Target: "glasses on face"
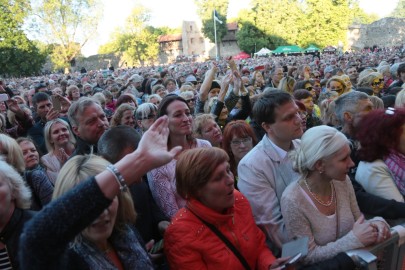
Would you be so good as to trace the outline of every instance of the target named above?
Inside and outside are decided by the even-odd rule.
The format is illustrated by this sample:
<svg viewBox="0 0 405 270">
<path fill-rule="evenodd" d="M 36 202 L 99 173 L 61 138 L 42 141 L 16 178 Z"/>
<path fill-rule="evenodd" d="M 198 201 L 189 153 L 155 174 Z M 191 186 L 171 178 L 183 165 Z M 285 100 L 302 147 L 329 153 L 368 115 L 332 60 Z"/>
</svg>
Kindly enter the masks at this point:
<svg viewBox="0 0 405 270">
<path fill-rule="evenodd" d="M 155 114 L 151 114 L 147 116 L 142 118 L 141 120 L 148 120 L 153 119 L 157 116 Z"/>
<path fill-rule="evenodd" d="M 239 140 L 233 140 L 231 141 L 231 145 L 236 147 L 237 146 L 238 146 L 243 143 L 244 145 L 249 144 L 252 142 L 252 138 L 251 137 L 247 137 Z"/>
<path fill-rule="evenodd" d="M 304 88 L 308 91 L 312 91 L 313 89 L 313 87 L 311 86 Z"/>
<path fill-rule="evenodd" d="M 308 113 L 303 111 L 299 111 L 301 112 L 298 112 L 300 116 L 302 119 L 306 119 L 308 117 Z"/>
<path fill-rule="evenodd" d="M 335 91 L 339 93 L 344 89 L 342 88 L 331 88 L 331 91 Z"/>
<path fill-rule="evenodd" d="M 377 86 L 383 83 L 385 81 L 383 79 L 379 79 L 379 81 L 375 82 L 374 82 L 370 85 L 374 86 Z"/>
<path fill-rule="evenodd" d="M 186 102 L 188 103 L 195 102 L 195 98 L 191 99 L 187 99 Z"/>
</svg>

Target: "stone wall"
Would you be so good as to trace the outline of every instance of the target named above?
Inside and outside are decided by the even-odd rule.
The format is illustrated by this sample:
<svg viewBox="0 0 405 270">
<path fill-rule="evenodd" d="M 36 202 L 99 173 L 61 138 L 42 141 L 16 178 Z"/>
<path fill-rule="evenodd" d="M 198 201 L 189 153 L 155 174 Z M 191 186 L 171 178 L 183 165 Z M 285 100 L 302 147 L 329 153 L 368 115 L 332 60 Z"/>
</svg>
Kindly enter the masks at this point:
<svg viewBox="0 0 405 270">
<path fill-rule="evenodd" d="M 384 18 L 377 21 L 367 25 L 363 24 L 349 26 L 347 37 L 348 37 L 348 44 L 349 48 L 354 49 L 361 49 L 365 47 L 371 47 L 375 45 L 382 47 L 386 47 L 399 46 L 405 44 L 405 18 Z"/>
</svg>

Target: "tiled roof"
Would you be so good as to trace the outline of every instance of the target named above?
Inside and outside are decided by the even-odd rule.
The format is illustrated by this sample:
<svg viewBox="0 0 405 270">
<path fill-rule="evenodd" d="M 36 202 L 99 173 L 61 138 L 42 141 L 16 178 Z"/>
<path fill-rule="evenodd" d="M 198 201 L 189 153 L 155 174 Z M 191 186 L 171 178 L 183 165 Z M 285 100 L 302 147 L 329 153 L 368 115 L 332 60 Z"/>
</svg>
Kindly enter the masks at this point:
<svg viewBox="0 0 405 270">
<path fill-rule="evenodd" d="M 181 41 L 182 39 L 182 34 L 180 33 L 178 34 L 173 34 L 163 35 L 159 36 L 158 41 L 159 42 L 164 42 Z"/>
</svg>

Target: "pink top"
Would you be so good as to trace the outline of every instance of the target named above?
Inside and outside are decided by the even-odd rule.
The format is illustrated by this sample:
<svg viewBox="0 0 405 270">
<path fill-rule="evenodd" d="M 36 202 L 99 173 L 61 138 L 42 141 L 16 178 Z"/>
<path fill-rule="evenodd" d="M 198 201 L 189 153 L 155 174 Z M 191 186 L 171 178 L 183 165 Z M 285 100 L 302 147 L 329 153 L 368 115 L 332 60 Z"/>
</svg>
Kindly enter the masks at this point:
<svg viewBox="0 0 405 270">
<path fill-rule="evenodd" d="M 160 208 L 167 217 L 172 218 L 180 208 L 184 207 L 187 201 L 181 197 L 177 194 L 176 187 L 175 169 L 177 160 L 173 159 L 172 161 L 165 165 L 158 168 L 154 169 L 148 173 L 148 179 L 151 191 L 154 198 L 156 202 Z M 197 139 L 196 147 L 211 147 L 211 144 L 205 140 Z"/>
</svg>

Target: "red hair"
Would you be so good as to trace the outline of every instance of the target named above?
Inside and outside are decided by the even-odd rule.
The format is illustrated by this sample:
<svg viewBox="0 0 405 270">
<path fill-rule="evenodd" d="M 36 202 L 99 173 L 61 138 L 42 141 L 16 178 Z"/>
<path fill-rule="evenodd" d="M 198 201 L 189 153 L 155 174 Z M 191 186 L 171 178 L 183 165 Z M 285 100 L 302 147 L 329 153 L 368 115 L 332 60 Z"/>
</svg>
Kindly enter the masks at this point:
<svg viewBox="0 0 405 270">
<path fill-rule="evenodd" d="M 371 162 L 377 159 L 383 159 L 389 154 L 391 150 L 398 150 L 399 146 L 399 140 L 402 132 L 405 132 L 402 127 L 405 123 L 405 108 L 396 108 L 391 110 L 374 110 L 363 117 L 359 125 L 358 130 L 356 133 L 356 139 L 361 143 L 361 147 L 358 151 L 358 155 L 361 161 Z"/>
<path fill-rule="evenodd" d="M 225 150 L 230 158 L 229 162 L 230 164 L 230 168 L 235 177 L 237 174 L 236 162 L 231 149 L 231 142 L 234 135 L 241 138 L 248 137 L 252 138 L 253 147 L 257 144 L 257 139 L 255 134 L 252 128 L 243 120 L 237 120 L 228 123 L 225 127 L 223 132 L 222 149 Z"/>
</svg>

